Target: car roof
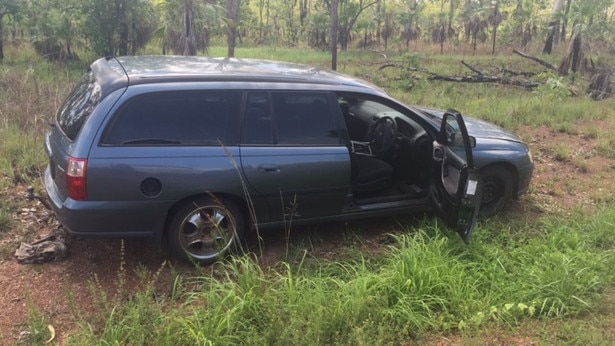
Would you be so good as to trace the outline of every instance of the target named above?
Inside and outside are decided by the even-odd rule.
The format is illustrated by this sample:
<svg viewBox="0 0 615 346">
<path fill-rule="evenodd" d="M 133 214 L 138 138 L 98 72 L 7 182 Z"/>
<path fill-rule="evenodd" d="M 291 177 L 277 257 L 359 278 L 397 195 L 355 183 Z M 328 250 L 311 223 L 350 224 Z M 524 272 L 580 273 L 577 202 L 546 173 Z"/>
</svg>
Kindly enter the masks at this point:
<svg viewBox="0 0 615 346">
<path fill-rule="evenodd" d="M 143 56 L 127 56 L 102 58 L 94 62 L 90 67 L 101 84 L 105 84 L 111 89 L 115 89 L 120 86 L 154 83 L 175 82 L 202 82 L 213 81 L 260 82 L 295 83 L 329 85 L 342 85 L 379 92 L 383 92 L 381 89 L 363 80 L 328 70 L 301 64 L 268 60 L 231 58 L 218 58 L 199 56 L 167 56 L 145 55 Z"/>
</svg>

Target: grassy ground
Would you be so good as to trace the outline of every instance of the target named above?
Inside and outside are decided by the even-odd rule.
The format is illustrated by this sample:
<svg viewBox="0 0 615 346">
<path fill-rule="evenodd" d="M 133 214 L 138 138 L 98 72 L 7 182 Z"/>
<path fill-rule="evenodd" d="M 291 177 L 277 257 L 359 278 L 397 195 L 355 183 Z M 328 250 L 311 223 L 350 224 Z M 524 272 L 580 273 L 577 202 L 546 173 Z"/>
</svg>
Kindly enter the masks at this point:
<svg viewBox="0 0 615 346">
<path fill-rule="evenodd" d="M 248 255 L 188 274 L 175 274 L 170 290 L 159 289 L 159 272 L 144 270 L 128 273 L 118 267 L 117 287 L 127 275 L 141 278 L 140 290 L 109 292 L 93 283 L 92 296 L 95 308 L 91 314 L 81 312 L 75 317 L 82 326 L 66 340 L 66 344 L 219 344 L 461 344 L 614 344 L 615 316 L 612 298 L 615 258 L 613 251 L 615 208 L 607 190 L 595 197 L 593 208 L 570 213 L 539 206 L 541 213 L 526 214 L 522 208 L 480 222 L 472 244 L 467 247 L 432 220 L 398 222 L 391 236 L 382 236 L 376 248 L 366 253 L 359 245 L 365 238 L 359 224 L 343 231 L 352 239 L 339 244 L 344 249 L 332 257 L 309 256 L 318 237 L 306 232 L 304 241 L 293 243 L 284 259 L 265 267 Z M 615 158 L 615 135 L 610 129 L 615 118 L 614 100 L 595 102 L 584 96 L 585 80 L 574 76 L 563 79 L 516 56 L 451 56 L 408 54 L 385 57 L 374 52 L 341 52 L 338 70 L 373 81 L 404 102 L 442 108 L 454 108 L 514 130 L 543 127 L 558 133 L 582 135 L 598 143 L 592 155 Z M 41 175 L 47 160 L 42 149 L 45 128 L 73 84 L 81 75 L 84 65 L 58 66 L 32 56 L 10 55 L 0 68 L 0 236 L 27 237 L 14 217 L 20 205 L 9 195 L 14 185 L 41 185 Z M 426 73 L 409 67 L 450 75 L 472 74 L 459 61 L 463 60 L 487 73 L 501 67 L 539 72 L 549 86 L 532 91 L 489 84 L 459 84 L 428 81 Z M 304 62 L 327 68 L 330 64 L 326 53 L 285 49 L 237 49 L 237 56 Z M 29 325 L 36 345 L 48 339 L 49 314 L 32 308 Z M 563 143 L 553 143 L 549 155 L 559 155 L 565 162 L 574 162 L 573 149 Z M 210 55 L 224 56 L 225 48 L 211 48 Z M 0 252 L 7 259 L 8 247 Z M 393 62 L 397 67 L 380 68 Z"/>
</svg>

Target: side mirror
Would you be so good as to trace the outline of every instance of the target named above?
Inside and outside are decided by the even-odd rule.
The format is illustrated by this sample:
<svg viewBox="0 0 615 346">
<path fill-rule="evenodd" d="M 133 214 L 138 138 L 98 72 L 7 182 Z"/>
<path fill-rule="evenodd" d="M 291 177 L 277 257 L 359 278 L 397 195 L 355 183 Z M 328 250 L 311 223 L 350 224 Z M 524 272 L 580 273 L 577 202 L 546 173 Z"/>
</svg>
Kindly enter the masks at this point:
<svg viewBox="0 0 615 346">
<path fill-rule="evenodd" d="M 464 146 L 464 142 L 462 134 L 458 133 L 452 133 L 450 137 L 450 144 L 454 147 L 462 147 Z M 468 136 L 469 144 L 472 149 L 476 146 L 476 138 L 472 136 Z"/>
</svg>

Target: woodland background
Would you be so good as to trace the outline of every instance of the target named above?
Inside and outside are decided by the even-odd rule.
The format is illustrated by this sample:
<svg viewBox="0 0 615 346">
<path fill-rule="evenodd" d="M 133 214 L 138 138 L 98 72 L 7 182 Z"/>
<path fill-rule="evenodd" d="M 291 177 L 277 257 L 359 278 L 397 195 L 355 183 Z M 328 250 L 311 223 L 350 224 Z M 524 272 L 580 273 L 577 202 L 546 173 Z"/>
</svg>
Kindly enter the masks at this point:
<svg viewBox="0 0 615 346">
<path fill-rule="evenodd" d="M 81 54 L 96 56 L 141 54 L 147 46 L 151 54 L 207 55 L 210 45 L 225 42 L 228 47 L 228 56 L 233 57 L 236 45 L 250 46 L 259 45 L 294 47 L 309 47 L 332 52 L 332 69 L 336 68 L 336 51 L 350 48 L 386 51 L 393 49 L 397 51 L 416 50 L 423 42 L 439 48 L 440 53 L 462 50 L 466 52 L 487 51 L 494 54 L 504 51 L 509 54 L 509 46 L 523 51 L 533 46 L 534 51 L 549 54 L 559 46 L 569 47 L 569 41 L 577 51 L 575 61 L 567 68 L 575 72 L 597 63 L 586 59 L 591 50 L 614 51 L 615 13 L 614 0 L 332 0 L 57 0 L 0 0 L 0 62 L 4 57 L 4 45 L 31 43 L 39 54 L 49 59 L 63 61 L 79 59 Z"/>
</svg>

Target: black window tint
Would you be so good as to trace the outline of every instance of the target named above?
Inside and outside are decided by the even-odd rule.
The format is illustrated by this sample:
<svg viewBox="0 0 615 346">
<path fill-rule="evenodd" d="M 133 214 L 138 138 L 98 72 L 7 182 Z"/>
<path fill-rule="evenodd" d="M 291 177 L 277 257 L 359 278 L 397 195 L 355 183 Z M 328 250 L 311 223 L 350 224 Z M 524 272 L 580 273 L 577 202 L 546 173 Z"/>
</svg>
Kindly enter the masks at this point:
<svg viewBox="0 0 615 346">
<path fill-rule="evenodd" d="M 280 93 L 276 92 L 272 93 L 273 107 L 275 118 L 275 129 L 277 137 L 277 144 L 306 145 L 333 145 L 340 144 L 340 138 L 337 123 L 336 121 L 340 111 L 335 97 L 328 93 L 311 93 L 307 92 L 297 93 Z"/>
<path fill-rule="evenodd" d="M 232 145 L 237 143 L 237 122 L 240 104 L 240 92 L 175 92 L 173 93 L 155 93 L 139 96 L 127 102 L 115 115 L 103 140 L 103 144 L 112 145 L 220 145 L 218 144 Z"/>
<path fill-rule="evenodd" d="M 101 87 L 97 82 L 92 72 L 88 72 L 81 80 L 73 90 L 59 111 L 57 117 L 58 124 L 62 130 L 70 140 L 74 140 L 79 132 L 84 122 L 101 100 Z"/>
<path fill-rule="evenodd" d="M 244 124 L 242 134 L 242 143 L 247 144 L 254 144 L 258 145 L 273 144 L 273 124 L 270 105 L 268 97 L 268 93 L 260 92 L 248 94 L 244 116 Z"/>
</svg>

